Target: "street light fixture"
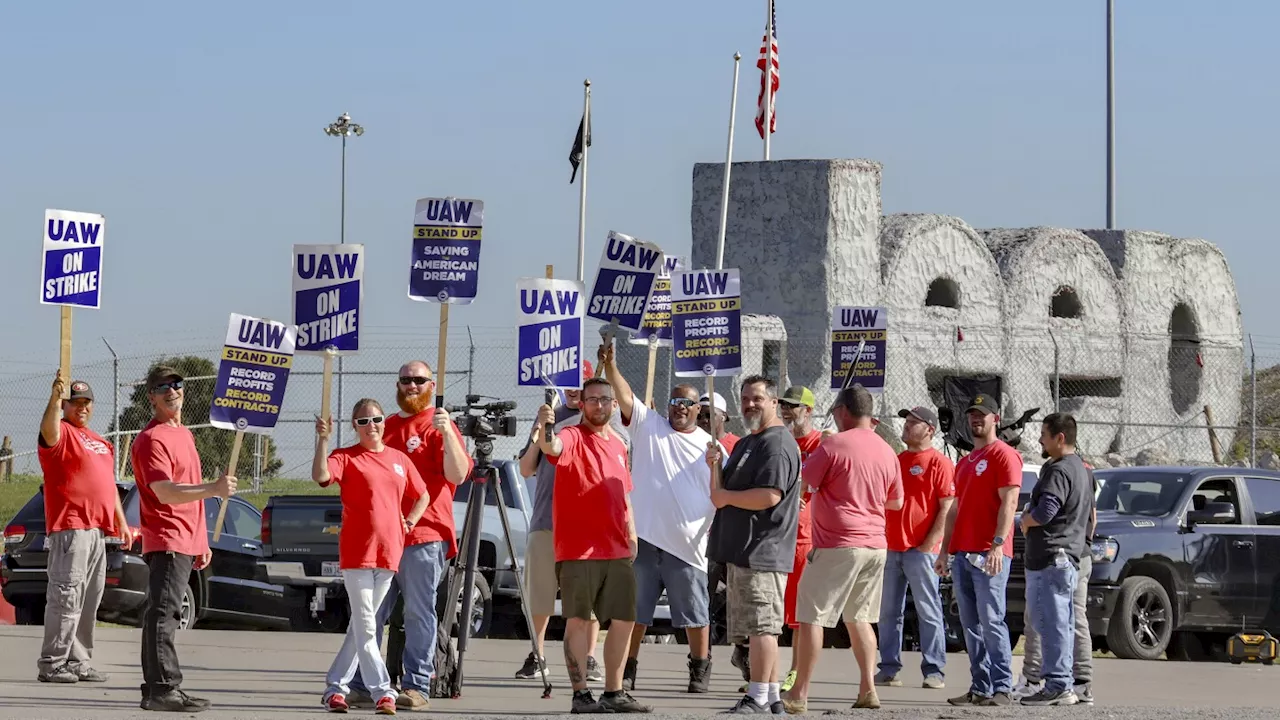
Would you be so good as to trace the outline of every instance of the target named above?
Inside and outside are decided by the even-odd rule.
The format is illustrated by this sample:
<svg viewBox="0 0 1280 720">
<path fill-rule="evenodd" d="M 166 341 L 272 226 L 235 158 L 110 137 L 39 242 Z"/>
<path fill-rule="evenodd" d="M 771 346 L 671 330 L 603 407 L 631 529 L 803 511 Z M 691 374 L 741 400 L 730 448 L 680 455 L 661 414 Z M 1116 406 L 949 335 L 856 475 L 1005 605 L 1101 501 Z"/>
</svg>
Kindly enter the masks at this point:
<svg viewBox="0 0 1280 720">
<path fill-rule="evenodd" d="M 342 141 L 341 168 L 340 244 L 345 244 L 345 161 L 347 138 L 353 135 L 357 137 L 364 135 L 364 128 L 360 125 L 352 122 L 349 114 L 344 112 L 337 120 L 324 128 L 325 134 L 334 137 L 340 137 Z M 343 357 L 338 356 L 338 415 L 342 415 L 343 401 Z M 336 446 L 341 448 L 343 423 L 339 422 L 337 426 Z"/>
</svg>

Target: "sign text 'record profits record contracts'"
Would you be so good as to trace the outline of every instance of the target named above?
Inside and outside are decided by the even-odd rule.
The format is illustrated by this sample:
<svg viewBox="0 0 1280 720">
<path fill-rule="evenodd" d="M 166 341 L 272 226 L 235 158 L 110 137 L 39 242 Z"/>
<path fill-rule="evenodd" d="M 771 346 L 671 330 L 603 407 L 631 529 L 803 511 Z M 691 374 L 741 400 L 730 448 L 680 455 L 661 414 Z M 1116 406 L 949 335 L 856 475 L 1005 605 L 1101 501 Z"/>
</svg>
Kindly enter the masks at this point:
<svg viewBox="0 0 1280 720">
<path fill-rule="evenodd" d="M 484 203 L 479 199 L 439 198 L 424 198 L 417 200 L 415 208 L 410 280 L 408 294 L 412 300 L 456 304 L 470 304 L 477 295 Z"/>
<path fill-rule="evenodd" d="M 220 428 L 267 434 L 275 427 L 280 414 L 296 343 L 296 328 L 290 325 L 233 313 L 230 318 L 225 344 L 222 352 L 210 415 L 210 424 Z"/>
<path fill-rule="evenodd" d="M 640 329 L 632 335 L 629 341 L 632 344 L 647 345 L 651 335 L 656 338 L 656 344 L 661 347 L 670 347 L 672 342 L 671 307 L 671 272 L 683 269 L 684 265 L 681 259 L 675 256 L 664 256 L 663 266 L 654 282 L 654 287 Z"/>
<path fill-rule="evenodd" d="M 837 390 L 844 386 L 845 377 L 857 353 L 858 342 L 865 341 L 862 353 L 859 358 L 849 385 L 860 384 L 871 393 L 879 393 L 884 390 L 886 361 L 887 310 L 883 307 L 866 307 L 838 306 L 833 309 L 831 331 L 831 389 Z"/>
<path fill-rule="evenodd" d="M 635 332 L 641 327 L 656 279 L 662 269 L 663 253 L 660 247 L 611 230 L 601 257 L 587 311 L 587 316 L 608 323 L 616 318 L 620 328 Z"/>
<path fill-rule="evenodd" d="M 40 303 L 48 305 L 64 305 L 98 309 L 100 305 L 101 273 L 105 232 L 105 217 L 99 214 L 51 209 L 46 209 L 43 238 L 41 292 Z"/>
<path fill-rule="evenodd" d="M 739 273 L 737 269 L 679 271 L 672 273 L 672 320 L 675 375 L 682 377 L 705 376 L 732 376 L 741 372 L 741 305 Z"/>
<path fill-rule="evenodd" d="M 568 280 L 533 278 L 522 278 L 517 281 L 518 301 L 518 385 L 564 389 L 580 389 L 583 381 L 581 352 L 585 302 L 585 287 L 583 283 Z"/>
<path fill-rule="evenodd" d="M 364 246 L 359 244 L 329 245 L 313 245 L 295 244 L 292 280 L 294 322 L 297 327 L 297 354 L 321 354 L 331 345 L 338 354 L 350 354 L 359 351 L 359 330 L 362 300 L 362 281 L 364 266 Z"/>
</svg>

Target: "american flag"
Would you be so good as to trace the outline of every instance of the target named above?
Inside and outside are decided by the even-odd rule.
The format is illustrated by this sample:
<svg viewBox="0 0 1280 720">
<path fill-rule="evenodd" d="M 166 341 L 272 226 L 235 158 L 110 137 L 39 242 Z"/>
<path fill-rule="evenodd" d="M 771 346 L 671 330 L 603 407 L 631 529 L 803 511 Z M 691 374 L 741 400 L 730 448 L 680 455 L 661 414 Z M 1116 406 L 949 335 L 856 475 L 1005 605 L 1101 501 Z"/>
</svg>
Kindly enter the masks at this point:
<svg viewBox="0 0 1280 720">
<path fill-rule="evenodd" d="M 761 72 L 761 81 L 757 112 L 755 123 L 761 138 L 765 138 L 764 123 L 766 97 L 766 67 L 768 63 L 769 44 L 772 40 L 772 70 L 767 74 L 771 77 L 772 89 L 769 105 L 769 130 L 771 134 L 776 132 L 776 97 L 780 83 L 778 48 L 776 33 L 776 9 L 773 0 L 769 2 L 770 20 L 770 26 L 767 30 L 767 34 L 762 37 L 762 43 L 757 66 Z"/>
</svg>

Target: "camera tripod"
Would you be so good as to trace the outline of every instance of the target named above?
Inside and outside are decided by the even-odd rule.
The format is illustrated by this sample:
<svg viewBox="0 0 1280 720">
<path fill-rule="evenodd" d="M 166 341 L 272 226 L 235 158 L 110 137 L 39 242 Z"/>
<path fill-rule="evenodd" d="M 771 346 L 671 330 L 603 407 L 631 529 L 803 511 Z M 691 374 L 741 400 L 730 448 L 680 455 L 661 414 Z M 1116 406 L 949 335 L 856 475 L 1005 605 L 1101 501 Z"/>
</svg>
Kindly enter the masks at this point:
<svg viewBox="0 0 1280 720">
<path fill-rule="evenodd" d="M 460 551 L 447 571 L 446 611 L 442 616 L 437 643 L 446 645 L 452 642 L 453 628 L 458 627 L 456 663 L 449 667 L 437 667 L 437 679 L 433 680 L 433 696 L 460 698 L 464 680 L 464 659 L 472 626 L 473 594 L 471 590 L 477 568 L 486 492 L 494 493 L 510 562 L 510 569 L 516 578 L 522 608 L 535 658 L 538 657 L 536 636 L 511 533 L 506 505 L 503 501 L 498 470 L 492 463 L 492 437 L 475 436 L 475 465 L 472 473 L 466 515 L 461 535 Z M 550 698 L 552 689 L 544 660 L 540 665 L 543 688 L 542 699 Z"/>
</svg>

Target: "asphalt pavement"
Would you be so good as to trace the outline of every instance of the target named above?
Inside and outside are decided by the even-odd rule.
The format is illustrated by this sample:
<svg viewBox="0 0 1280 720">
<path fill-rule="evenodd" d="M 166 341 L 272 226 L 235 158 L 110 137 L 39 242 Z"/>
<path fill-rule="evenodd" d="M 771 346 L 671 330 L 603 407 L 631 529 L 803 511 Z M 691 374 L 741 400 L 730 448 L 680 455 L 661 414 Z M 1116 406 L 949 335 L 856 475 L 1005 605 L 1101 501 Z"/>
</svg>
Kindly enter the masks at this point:
<svg viewBox="0 0 1280 720">
<path fill-rule="evenodd" d="M 918 654 L 905 653 L 904 688 L 878 688 L 881 710 L 849 710 L 857 692 L 857 667 L 849 650 L 824 649 L 809 700 L 810 716 L 828 711 L 891 718 L 1035 718 L 1082 714 L 1097 718 L 1244 720 L 1274 718 L 1280 667 L 1095 659 L 1094 705 L 1053 708 L 958 708 L 947 705 L 945 699 L 967 690 L 968 662 L 964 654 L 948 655 L 946 690 L 922 689 Z M 189 630 L 179 633 L 178 648 L 187 693 L 212 700 L 213 708 L 194 716 L 214 720 L 275 717 L 300 718 L 329 716 L 320 706 L 325 672 L 342 639 L 334 634 Z M 112 676 L 105 684 L 56 685 L 36 682 L 36 670 L 42 627 L 2 626 L 0 636 L 0 719 L 90 718 L 110 720 L 156 716 L 139 708 L 140 631 L 133 629 L 98 629 L 95 665 Z M 558 643 L 548 643 L 554 693 L 543 700 L 540 682 L 513 679 L 531 645 L 513 640 L 473 640 L 465 658 L 466 681 L 460 699 L 432 699 L 430 713 L 465 717 L 500 716 L 504 718 L 568 713 L 571 694 Z M 644 644 L 634 697 L 654 707 L 654 715 L 665 717 L 705 717 L 726 711 L 739 698 L 740 674 L 729 662 L 729 647 L 714 647 L 712 692 L 694 695 L 687 693 L 686 645 Z M 348 716 L 373 715 L 373 710 L 352 710 Z M 783 648 L 783 661 L 790 662 L 790 650 Z M 423 715 L 401 709 L 400 716 Z M 1015 673 L 1022 659 L 1015 657 Z"/>
</svg>

